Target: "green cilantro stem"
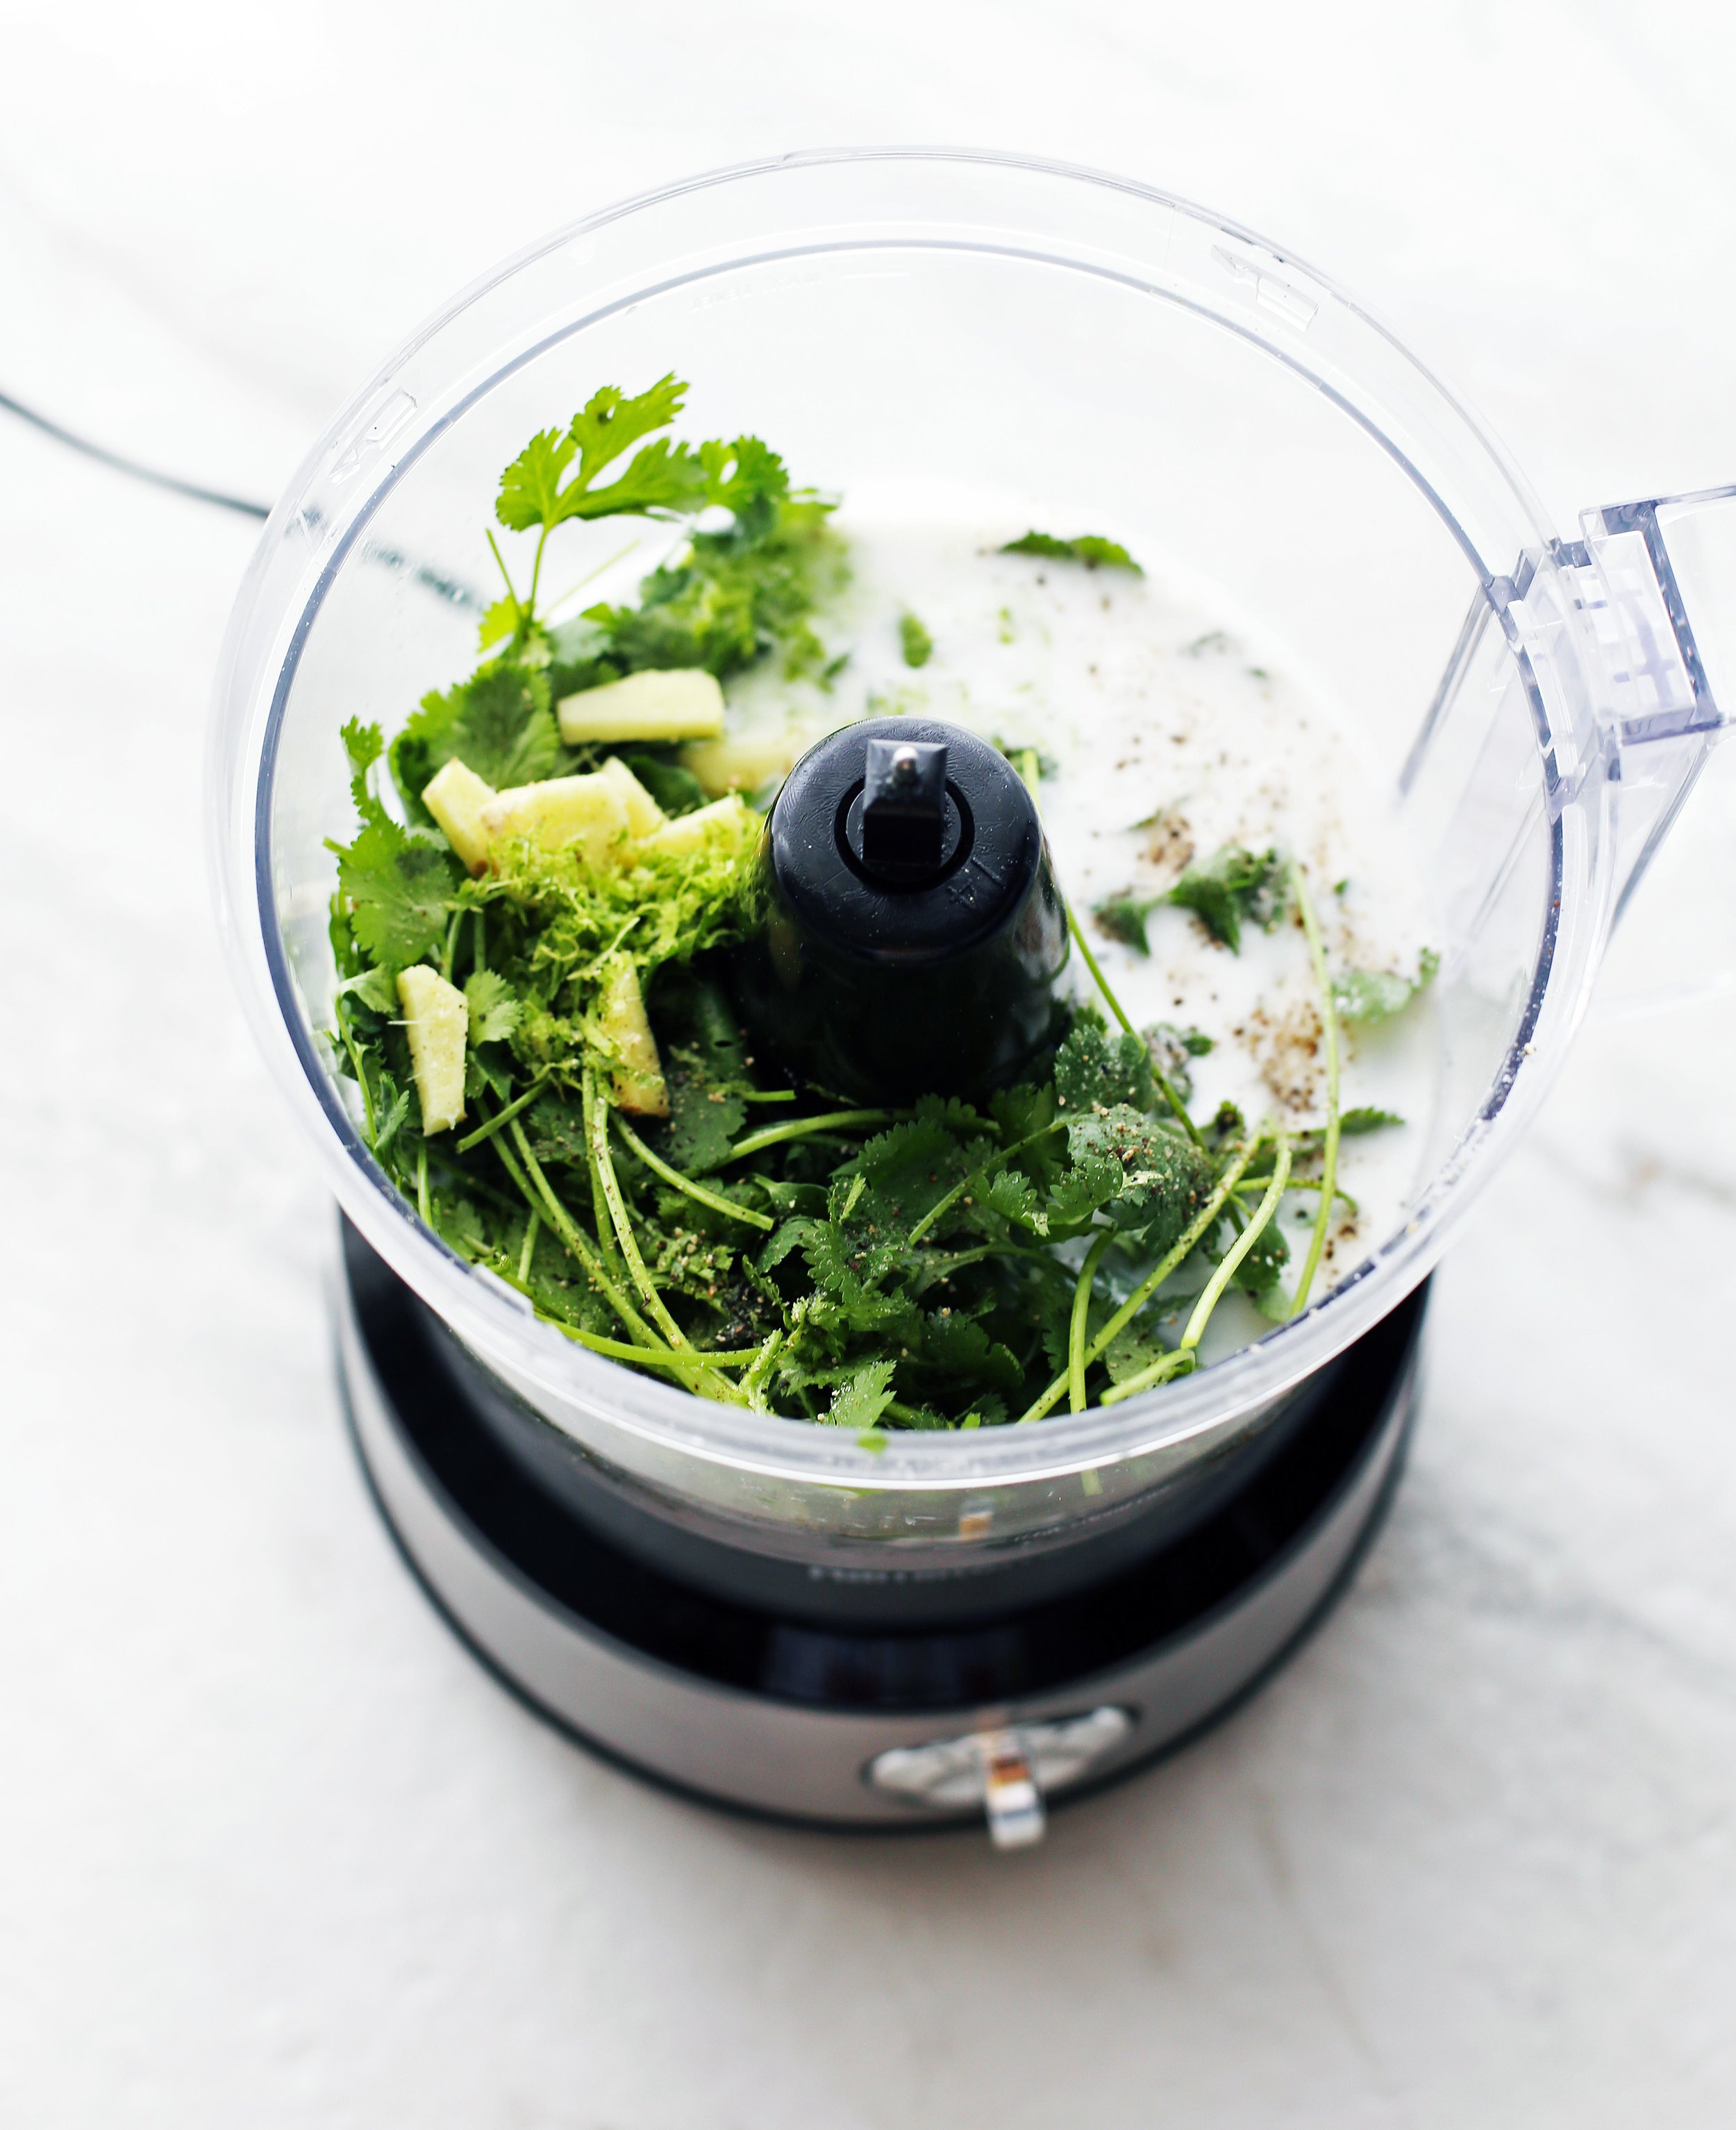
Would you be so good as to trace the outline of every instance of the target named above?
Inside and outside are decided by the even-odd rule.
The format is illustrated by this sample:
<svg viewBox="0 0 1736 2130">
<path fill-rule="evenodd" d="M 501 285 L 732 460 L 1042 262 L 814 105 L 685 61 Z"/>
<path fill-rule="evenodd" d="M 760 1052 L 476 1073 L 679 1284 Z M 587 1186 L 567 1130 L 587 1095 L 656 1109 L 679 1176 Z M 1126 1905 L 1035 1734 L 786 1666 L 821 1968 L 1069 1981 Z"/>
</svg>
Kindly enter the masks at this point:
<svg viewBox="0 0 1736 2130">
<path fill-rule="evenodd" d="M 583 1085 L 587 1139 L 621 1251 L 631 1277 L 657 1326 L 672 1347 L 685 1349 L 691 1344 L 666 1307 L 652 1280 L 638 1248 L 610 1153 L 608 1138 L 608 1108 L 598 1096 L 593 1072 L 587 1067 Z"/>
<path fill-rule="evenodd" d="M 575 1342 L 604 1356 L 641 1365 L 668 1368 L 688 1375 L 708 1368 L 744 1367 L 759 1359 L 761 1348 L 712 1353 L 688 1349 L 678 1351 L 628 1344 L 589 1331 L 550 1311 L 531 1294 L 522 1282 L 509 1273 L 498 1273 L 507 1284 L 516 1287 L 536 1305 L 539 1319 L 549 1323 Z"/>
<path fill-rule="evenodd" d="M 1179 1345 L 1142 1370 L 1107 1391 L 1099 1402 L 1105 1406 L 1120 1402 L 1179 1373 L 1190 1373 L 1196 1364 L 1198 1347 L 1214 1310 L 1248 1249 L 1274 1215 L 1286 1187 L 1291 1155 L 1287 1137 L 1280 1131 L 1275 1168 L 1262 1201 L 1245 1230 L 1217 1268 L 1197 1302 Z"/>
<path fill-rule="evenodd" d="M 641 543 L 637 535 L 605 560 L 597 564 L 550 601 L 545 611 L 550 620 L 579 590 L 620 562 Z"/>
<path fill-rule="evenodd" d="M 1245 1177 L 1238 1188 L 1237 1197 L 1257 1196 L 1270 1180 L 1270 1170 Z M 1296 1177 L 1293 1169 L 1289 1188 L 1293 1194 L 1311 1194 L 1321 1192 L 1321 1181 Z M 1333 1196 L 1338 1204 L 1353 1217 L 1360 1212 L 1358 1201 L 1341 1187 L 1335 1187 Z"/>
<path fill-rule="evenodd" d="M 773 1218 L 747 1208 L 704 1187 L 669 1164 L 644 1143 L 618 1110 L 613 1113 L 613 1126 L 641 1162 L 665 1182 L 700 1205 L 769 1233 L 777 1225 Z"/>
<path fill-rule="evenodd" d="M 537 1097 L 553 1068 L 546 1067 L 536 1077 L 524 1092 L 498 1112 L 478 1129 L 457 1143 L 455 1152 L 464 1153 L 484 1143 L 518 1115 Z"/>
<path fill-rule="evenodd" d="M 1065 1128 L 1066 1120 L 1058 1119 L 1001 1151 L 953 1187 L 914 1226 L 907 1239 L 907 1247 L 914 1247 L 956 1202 L 984 1182 L 990 1172 L 1025 1149 Z"/>
<path fill-rule="evenodd" d="M 1288 1138 L 1280 1127 L 1276 1136 L 1275 1167 L 1266 1192 L 1247 1226 L 1219 1264 L 1196 1304 L 1180 1344 L 1189 1351 L 1199 1345 L 1213 1311 L 1241 1263 L 1272 1217 L 1286 1187 L 1290 1166 L 1290 1150 Z"/>
<path fill-rule="evenodd" d="M 508 1128 L 508 1134 L 514 1141 L 525 1165 L 522 1169 L 503 1139 L 495 1142 L 496 1152 L 527 1200 L 534 1207 L 541 1199 L 541 1208 L 560 1240 L 641 1347 L 656 1351 L 662 1343 L 623 1295 L 595 1248 L 583 1235 L 552 1191 L 518 1123 L 515 1119 Z"/>
<path fill-rule="evenodd" d="M 763 1091 L 734 1086 L 730 1091 L 739 1100 L 749 1104 L 792 1102 L 797 1099 L 796 1091 L 790 1089 Z"/>
<path fill-rule="evenodd" d="M 1137 1039 L 1137 1034 L 1104 976 L 1069 900 L 1062 897 L 1068 928 L 1101 994 L 1125 1033 Z M 1195 1146 L 1204 1149 L 1204 1139 L 1166 1074 L 1153 1057 L 1150 1063 L 1156 1083 L 1174 1115 L 1183 1125 Z"/>
<path fill-rule="evenodd" d="M 1098 1333 L 1085 1351 L 1086 1365 L 1095 1360 L 1183 1261 L 1220 1215 L 1235 1186 L 1263 1143 L 1257 1134 L 1223 1174 L 1206 1203 L 1182 1235 Z M 1020 1425 L 1043 1419 L 1068 1387 L 1068 1374 L 1064 1371 L 1019 1418 Z"/>
<path fill-rule="evenodd" d="M 1068 1378 L 1070 1409 L 1075 1413 L 1086 1408 L 1086 1378 L 1085 1348 L 1088 1329 L 1090 1304 L 1099 1263 L 1113 1237 L 1113 1230 L 1105 1229 L 1091 1244 L 1080 1268 L 1074 1293 L 1070 1322 L 1068 1352 Z"/>
<path fill-rule="evenodd" d="M 456 953 L 459 933 L 464 915 L 463 908 L 459 908 L 452 912 L 448 925 L 440 972 L 444 980 L 450 981 Z"/>
<path fill-rule="evenodd" d="M 1320 1001 L 1326 1058 L 1327 1114 L 1319 1201 L 1309 1249 L 1290 1313 L 1293 1317 L 1303 1312 L 1322 1259 L 1333 1212 L 1340 1134 L 1339 1074 L 1340 1044 L 1338 1018 L 1318 919 L 1299 864 L 1292 858 L 1289 867 L 1291 889 L 1304 924 Z"/>
<path fill-rule="evenodd" d="M 417 1164 L 417 1199 L 418 1213 L 425 1225 L 432 1225 L 432 1217 L 428 1185 L 427 1148 L 425 1143 L 418 1149 Z"/>
<path fill-rule="evenodd" d="M 611 1358 L 693 1372 L 696 1369 L 746 1367 L 758 1359 L 761 1350 L 759 1347 L 732 1351 L 699 1351 L 690 1348 L 675 1351 L 653 1351 L 564 1325 L 568 1335 L 590 1350 Z"/>
<path fill-rule="evenodd" d="M 885 1125 L 894 1121 L 896 1112 L 879 1109 L 863 1109 L 832 1112 L 764 1128 L 737 1142 L 725 1158 L 726 1163 L 747 1157 L 773 1145 L 798 1139 L 816 1134 L 847 1128 Z"/>
<path fill-rule="evenodd" d="M 518 1262 L 517 1276 L 519 1284 L 522 1286 L 528 1281 L 537 1233 L 541 1222 L 540 1210 L 533 1205 L 530 1209 Z"/>
<path fill-rule="evenodd" d="M 1196 1363 L 1195 1349 L 1180 1346 L 1162 1354 L 1150 1365 L 1106 1391 L 1099 1402 L 1104 1406 L 1112 1406 L 1180 1374 L 1191 1373 Z"/>
<path fill-rule="evenodd" d="M 771 1409 L 765 1396 L 764 1387 L 776 1356 L 785 1342 L 785 1332 L 782 1326 L 774 1329 L 763 1343 L 751 1363 L 740 1381 L 740 1390 L 753 1410 L 770 1412 Z"/>
<path fill-rule="evenodd" d="M 374 1142 L 376 1129 L 375 1109 L 370 1087 L 346 1016 L 341 1016 L 340 1023 L 343 1038 L 362 1096 L 367 1137 L 371 1149 Z"/>
<path fill-rule="evenodd" d="M 1005 1241 L 994 1241 L 956 1252 L 937 1254 L 928 1262 L 933 1270 L 933 1283 L 944 1283 L 955 1273 L 975 1263 L 997 1258 L 1025 1258 L 1054 1268 L 1065 1277 L 1066 1270 L 1046 1248 Z M 869 1282 L 870 1288 L 878 1283 L 878 1278 Z"/>
<path fill-rule="evenodd" d="M 594 1096 L 594 1083 L 587 1077 L 582 1082 L 583 1125 L 588 1176 L 591 1189 L 593 1221 L 602 1256 L 618 1284 L 630 1284 L 630 1276 L 616 1244 L 613 1217 L 592 1139 L 591 1122 Z"/>
<path fill-rule="evenodd" d="M 485 528 L 485 537 L 498 568 L 509 599 L 522 623 L 527 611 L 520 600 L 492 530 Z"/>
<path fill-rule="evenodd" d="M 1070 901 L 1064 900 L 1068 929 L 1106 1003 L 1126 1034 L 1133 1035 L 1137 1033 L 1115 993 L 1105 977 Z"/>
</svg>

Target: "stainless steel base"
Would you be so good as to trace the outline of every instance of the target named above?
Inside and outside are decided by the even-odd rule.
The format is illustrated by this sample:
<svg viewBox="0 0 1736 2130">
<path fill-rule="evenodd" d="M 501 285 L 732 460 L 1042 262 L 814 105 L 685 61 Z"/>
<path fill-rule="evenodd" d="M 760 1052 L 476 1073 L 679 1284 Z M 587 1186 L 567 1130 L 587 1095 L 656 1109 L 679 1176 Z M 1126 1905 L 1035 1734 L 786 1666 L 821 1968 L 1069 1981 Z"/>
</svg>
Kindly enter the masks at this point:
<svg viewBox="0 0 1736 2130">
<path fill-rule="evenodd" d="M 841 1828 L 896 1830 L 982 1822 L 981 1788 L 958 1778 L 984 1739 L 1040 1741 L 1030 1755 L 1051 1802 L 1070 1789 L 1082 1793 L 1153 1759 L 1206 1725 L 1254 1688 L 1321 1617 L 1347 1579 L 1395 1483 L 1414 1403 L 1415 1348 L 1413 1340 L 1376 1423 L 1313 1518 L 1224 1602 L 1132 1659 L 1014 1701 L 908 1713 L 830 1707 L 723 1686 L 632 1648 L 553 1598 L 484 1535 L 432 1472 L 386 1392 L 349 1288 L 340 1287 L 338 1349 L 355 1443 L 382 1513 L 423 1587 L 460 1636 L 522 1698 L 577 1738 L 655 1779 L 727 1807 Z M 1090 1741 L 1085 1752 L 1043 1742 Z"/>
</svg>

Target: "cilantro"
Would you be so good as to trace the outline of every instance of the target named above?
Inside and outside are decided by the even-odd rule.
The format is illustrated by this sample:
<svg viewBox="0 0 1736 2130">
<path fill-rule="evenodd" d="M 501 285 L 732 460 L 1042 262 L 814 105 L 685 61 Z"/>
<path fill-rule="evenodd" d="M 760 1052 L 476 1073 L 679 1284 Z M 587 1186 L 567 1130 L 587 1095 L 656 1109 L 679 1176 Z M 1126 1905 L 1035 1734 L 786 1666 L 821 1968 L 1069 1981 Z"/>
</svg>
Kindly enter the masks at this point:
<svg viewBox="0 0 1736 2130">
<path fill-rule="evenodd" d="M 925 665 L 932 655 L 933 644 L 930 633 L 916 616 L 907 612 L 900 618 L 899 625 L 902 654 L 904 664 L 909 668 L 917 669 Z"/>
<path fill-rule="evenodd" d="M 1233 844 L 1225 848 L 1204 865 L 1189 867 L 1167 893 L 1166 901 L 1194 912 L 1213 939 L 1239 953 L 1242 920 L 1254 923 L 1269 931 L 1276 928 L 1290 905 L 1285 862 L 1276 850 L 1257 855 Z"/>
<path fill-rule="evenodd" d="M 889 1385 L 896 1367 L 895 1361 L 884 1359 L 866 1363 L 854 1370 L 837 1389 L 824 1419 L 832 1425 L 858 1430 L 874 1428 L 894 1398 Z"/>
<path fill-rule="evenodd" d="M 756 489 L 728 532 L 694 535 L 685 556 L 661 566 L 642 581 L 637 606 L 597 606 L 585 614 L 595 630 L 593 678 L 604 679 L 646 668 L 704 667 L 723 679 L 738 672 L 781 645 L 786 676 L 818 673 L 827 663 L 827 653 L 807 619 L 821 599 L 841 587 L 843 578 L 841 544 L 827 523 L 832 504 L 812 496 L 791 496 L 780 461 L 768 453 Z"/>
<path fill-rule="evenodd" d="M 1081 1009 L 1056 1057 L 1054 1083 L 1059 1104 L 1063 1109 L 1087 1110 L 1125 1105 L 1142 1111 L 1152 1106 L 1157 1092 L 1150 1053 L 1138 1037 L 1124 1033 L 1111 1037 L 1100 1016 L 1089 1009 Z"/>
<path fill-rule="evenodd" d="M 463 987 L 469 1010 L 468 1039 L 472 1047 L 509 1038 L 516 1030 L 522 1013 L 522 1005 L 503 977 L 492 970 L 479 969 L 471 975 Z"/>
<path fill-rule="evenodd" d="M 407 812 L 419 821 L 428 819 L 419 795 L 438 770 L 455 756 L 497 790 L 538 781 L 558 773 L 565 757 L 551 700 L 550 676 L 506 657 L 483 666 L 471 679 L 443 693 L 429 693 L 391 747 L 391 768 Z"/>
<path fill-rule="evenodd" d="M 624 762 L 666 814 L 675 816 L 697 809 L 706 803 L 707 794 L 697 778 L 690 771 L 674 761 L 638 752 L 623 757 Z"/>
<path fill-rule="evenodd" d="M 1355 970 L 1340 972 L 1333 979 L 1333 1003 L 1340 1020 L 1347 1022 L 1366 1024 L 1387 1020 L 1401 1012 L 1432 980 L 1438 969 L 1438 957 L 1432 949 L 1423 950 L 1415 977 L 1409 978 L 1397 974 Z"/>
<path fill-rule="evenodd" d="M 1114 1189 L 1097 1201 L 1113 1227 L 1139 1235 L 1147 1253 L 1159 1257 L 1180 1235 L 1209 1192 L 1215 1172 L 1212 1160 L 1189 1141 L 1123 1104 L 1071 1121 L 1066 1134 L 1076 1172 L 1090 1177 L 1087 1187 L 1095 1195 L 1104 1179 L 1112 1179 Z"/>
<path fill-rule="evenodd" d="M 1142 570 L 1123 546 L 1097 535 L 1086 534 L 1067 539 L 1032 529 L 1019 538 L 1005 544 L 999 552 L 1078 562 L 1088 569 L 1114 566 L 1142 576 Z"/>
<path fill-rule="evenodd" d="M 338 884 L 355 941 L 376 961 L 394 970 L 407 967 L 436 953 L 444 941 L 461 871 L 442 843 L 408 832 L 383 814 L 369 821 L 340 857 Z"/>
<path fill-rule="evenodd" d="M 1340 1120 L 1340 1134 L 1348 1136 L 1362 1135 L 1382 1129 L 1402 1126 L 1406 1120 L 1395 1113 L 1375 1107 L 1359 1106 L 1343 1112 Z"/>
<path fill-rule="evenodd" d="M 718 986 L 684 968 L 669 967 L 664 972 L 651 1001 L 660 1026 L 665 1033 L 664 1061 L 670 1113 L 667 1122 L 656 1135 L 656 1149 L 675 1168 L 689 1175 L 704 1175 L 721 1167 L 728 1158 L 748 1112 L 741 1091 L 750 1085 L 744 1044 Z"/>
<path fill-rule="evenodd" d="M 391 1015 L 399 1010 L 393 978 L 389 967 L 372 967 L 342 979 L 337 986 L 337 996 L 354 999 L 379 1015 Z"/>
<path fill-rule="evenodd" d="M 599 490 L 595 478 L 641 438 L 670 424 L 680 410 L 686 387 L 670 374 L 637 397 L 628 399 L 616 386 L 602 387 L 574 418 L 565 432 L 550 429 L 534 437 L 503 473 L 495 513 L 502 526 L 520 532 L 540 527 L 544 536 L 556 525 L 572 518 L 593 519 L 613 514 L 676 511 L 698 507 L 705 495 L 706 475 L 688 448 L 661 439 L 643 447 L 618 479 Z M 579 464 L 571 480 L 561 483 L 576 456 Z"/>
<path fill-rule="evenodd" d="M 371 791 L 368 774 L 384 750 L 379 726 L 363 724 L 353 717 L 341 727 L 341 735 L 351 767 L 352 798 L 359 814 L 365 824 L 382 819 L 384 809 Z"/>
<path fill-rule="evenodd" d="M 1213 1039 L 1195 1028 L 1180 1029 L 1169 1023 L 1158 1023 L 1142 1031 L 1155 1068 L 1162 1073 L 1185 1103 L 1192 1095 L 1191 1060 L 1209 1054 L 1214 1047 Z"/>
<path fill-rule="evenodd" d="M 1143 957 L 1149 957 L 1150 947 L 1147 930 L 1148 916 L 1166 898 L 1161 896 L 1142 899 L 1124 888 L 1094 907 L 1092 914 L 1102 932 Z"/>
</svg>

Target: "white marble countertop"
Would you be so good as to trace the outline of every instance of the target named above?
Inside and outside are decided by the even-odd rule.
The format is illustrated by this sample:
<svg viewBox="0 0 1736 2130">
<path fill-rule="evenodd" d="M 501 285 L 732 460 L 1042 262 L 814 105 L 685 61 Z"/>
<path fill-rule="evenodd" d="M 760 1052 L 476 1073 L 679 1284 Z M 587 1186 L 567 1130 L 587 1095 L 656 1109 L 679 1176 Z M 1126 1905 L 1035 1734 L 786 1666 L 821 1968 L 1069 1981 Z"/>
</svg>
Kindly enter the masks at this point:
<svg viewBox="0 0 1736 2130">
<path fill-rule="evenodd" d="M 369 1509 L 339 1422 L 324 1307 L 329 1214 L 234 1008 L 206 914 L 199 776 L 209 676 L 250 528 L 124 481 L 0 421 L 0 815 L 5 829 L 4 1468 L 0 1493 L 0 2118 L 24 2126 L 875 2130 L 924 2125 L 1710 2125 L 1729 2121 L 1736 2066 L 1736 1458 L 1728 1327 L 1736 1263 L 1736 989 L 1646 1021 L 1595 1016 L 1543 1119 L 1441 1274 L 1424 1421 L 1397 1509 L 1346 1605 L 1267 1693 L 1193 1750 L 1056 1823 L 1042 1850 L 1007 1860 L 973 1839 L 867 1845 L 763 1829 L 673 1802 L 565 1746 L 475 1668 L 411 1586 Z M 775 146 L 877 137 L 1010 144 L 1137 172 L 1280 235 L 1363 294 L 1486 410 L 1555 511 L 1736 475 L 1736 31 L 1713 5 L 1139 6 L 1128 0 L 888 0 L 856 19 L 777 0 L 637 11 L 367 0 L 349 7 L 8 0 L 0 12 L 0 384 L 126 450 L 216 483 L 270 494 L 373 361 L 451 288 L 548 226 L 658 177 Z M 1624 950 L 1629 986 L 1711 924 L 1706 895 L 1650 895 Z M 1694 863 L 1734 896 L 1713 815 Z"/>
</svg>

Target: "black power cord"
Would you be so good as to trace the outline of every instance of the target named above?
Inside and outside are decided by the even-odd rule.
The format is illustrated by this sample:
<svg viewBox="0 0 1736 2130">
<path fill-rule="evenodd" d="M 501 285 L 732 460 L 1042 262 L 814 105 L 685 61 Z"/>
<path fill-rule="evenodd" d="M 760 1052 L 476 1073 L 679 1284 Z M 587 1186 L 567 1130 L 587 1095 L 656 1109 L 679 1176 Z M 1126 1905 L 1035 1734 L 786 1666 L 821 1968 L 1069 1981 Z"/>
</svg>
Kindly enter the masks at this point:
<svg viewBox="0 0 1736 2130">
<path fill-rule="evenodd" d="M 9 413 L 70 450 L 144 484 L 258 520 L 268 518 L 272 506 L 188 480 L 145 465 L 74 432 L 9 394 L 0 389 L 0 410 Z M 483 604 L 480 596 L 470 587 L 394 550 L 372 544 L 362 550 L 365 558 L 409 575 L 448 604 L 461 608 Z"/>
<path fill-rule="evenodd" d="M 74 432 L 5 392 L 0 390 L 0 408 L 71 450 L 138 480 L 198 501 L 261 520 L 269 516 L 269 505 L 203 486 L 144 465 Z"/>
</svg>

